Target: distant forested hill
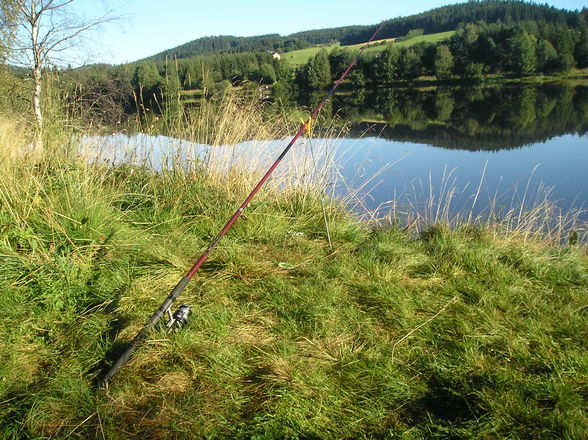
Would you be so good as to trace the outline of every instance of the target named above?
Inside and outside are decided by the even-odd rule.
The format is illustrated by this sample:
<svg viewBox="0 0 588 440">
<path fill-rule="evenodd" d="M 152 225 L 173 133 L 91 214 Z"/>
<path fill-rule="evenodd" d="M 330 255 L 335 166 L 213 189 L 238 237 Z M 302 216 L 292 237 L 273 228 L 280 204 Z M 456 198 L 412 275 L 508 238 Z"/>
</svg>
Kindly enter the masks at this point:
<svg viewBox="0 0 588 440">
<path fill-rule="evenodd" d="M 588 10 L 584 9 L 581 14 L 544 5 L 530 3 L 519 0 L 483 0 L 445 6 L 415 15 L 388 20 L 378 38 L 392 38 L 406 35 L 410 30 L 421 29 L 427 34 L 453 30 L 461 23 L 475 23 L 483 20 L 486 24 L 498 23 L 511 23 L 523 21 L 531 21 L 564 24 L 575 26 L 580 18 L 588 19 Z M 220 36 L 212 36 L 197 39 L 147 58 L 147 60 L 160 61 L 166 58 L 186 58 L 209 54 L 296 50 L 315 45 L 339 42 L 343 45 L 357 44 L 367 41 L 375 29 L 376 25 L 367 26 L 350 26 L 306 31 L 284 36 L 273 34 L 250 37 Z"/>
<path fill-rule="evenodd" d="M 188 58 L 197 56 L 213 54 L 230 53 L 258 52 L 280 50 L 282 51 L 302 49 L 311 45 L 303 40 L 287 37 L 283 37 L 277 34 L 269 34 L 258 36 L 248 37 L 226 36 L 213 36 L 200 38 L 171 49 L 166 50 L 146 59 L 153 61 L 161 61 L 166 58 Z"/>
<path fill-rule="evenodd" d="M 555 8 L 550 6 L 531 3 L 519 0 L 486 0 L 482 1 L 470 1 L 466 3 L 445 6 L 412 16 L 394 19 L 387 21 L 378 38 L 391 38 L 404 35 L 414 29 L 423 29 L 425 33 L 436 33 L 456 29 L 460 23 L 475 23 L 483 20 L 486 24 L 499 23 L 511 23 L 525 21 L 530 21 L 563 24 L 574 26 L 578 24 L 579 15 L 574 12 Z M 358 44 L 367 41 L 376 28 L 376 25 L 364 27 L 361 31 L 352 31 L 340 39 L 342 45 Z M 588 19 L 585 8 L 583 16 Z"/>
</svg>

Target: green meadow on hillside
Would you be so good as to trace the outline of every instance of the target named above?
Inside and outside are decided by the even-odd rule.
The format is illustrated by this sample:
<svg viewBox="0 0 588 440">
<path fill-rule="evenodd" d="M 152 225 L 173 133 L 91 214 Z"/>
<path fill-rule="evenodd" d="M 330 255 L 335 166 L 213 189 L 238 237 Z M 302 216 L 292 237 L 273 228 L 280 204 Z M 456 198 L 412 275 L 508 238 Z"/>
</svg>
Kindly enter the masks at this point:
<svg viewBox="0 0 588 440">
<path fill-rule="evenodd" d="M 392 42 L 398 47 L 408 47 L 422 43 L 435 43 L 450 38 L 456 31 L 450 31 L 439 33 L 419 36 L 400 42 L 394 43 L 395 38 L 374 41 L 365 51 L 371 53 L 381 52 L 386 47 L 386 43 Z M 282 57 L 293 66 L 299 66 L 307 63 L 309 59 L 316 55 L 323 48 L 329 52 L 337 47 L 354 50 L 359 49 L 365 45 L 360 44 L 345 46 L 341 46 L 337 43 L 331 45 L 315 46 L 304 49 L 283 53 Z"/>
</svg>

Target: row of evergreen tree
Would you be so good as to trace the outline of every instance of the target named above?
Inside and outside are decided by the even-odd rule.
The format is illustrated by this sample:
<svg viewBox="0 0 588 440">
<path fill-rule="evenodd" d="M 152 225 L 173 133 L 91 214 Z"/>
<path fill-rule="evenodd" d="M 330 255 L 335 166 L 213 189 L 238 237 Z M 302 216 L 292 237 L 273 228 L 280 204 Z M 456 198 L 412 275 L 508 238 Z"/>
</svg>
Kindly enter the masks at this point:
<svg viewBox="0 0 588 440">
<path fill-rule="evenodd" d="M 575 67 L 583 68 L 588 67 L 588 26 L 572 28 L 565 24 L 543 23 L 528 21 L 513 25 L 484 23 L 461 25 L 449 40 L 435 44 L 421 44 L 409 47 L 399 48 L 393 43 L 388 45 L 382 53 L 362 58 L 350 77 L 350 82 L 359 87 L 367 83 L 385 84 L 400 80 L 413 80 L 421 76 L 434 76 L 441 80 L 448 80 L 452 78 L 479 79 L 485 74 L 505 74 L 517 76 L 564 73 Z M 329 85 L 354 58 L 354 52 L 343 49 L 335 49 L 329 54 L 323 49 L 304 66 L 296 71 L 294 82 L 301 88 L 318 89 Z"/>
<path fill-rule="evenodd" d="M 90 106 L 94 112 L 103 113 L 109 119 L 119 120 L 121 115 L 117 115 L 114 109 L 129 113 L 141 108 L 149 110 L 160 111 L 178 104 L 182 91 L 201 91 L 207 96 L 214 95 L 232 85 L 251 84 L 289 84 L 293 76 L 292 70 L 285 61 L 274 59 L 271 54 L 265 53 L 248 53 L 220 54 L 182 59 L 159 61 L 144 61 L 119 66 L 95 65 L 69 71 L 64 84 L 70 101 L 83 108 Z"/>
</svg>

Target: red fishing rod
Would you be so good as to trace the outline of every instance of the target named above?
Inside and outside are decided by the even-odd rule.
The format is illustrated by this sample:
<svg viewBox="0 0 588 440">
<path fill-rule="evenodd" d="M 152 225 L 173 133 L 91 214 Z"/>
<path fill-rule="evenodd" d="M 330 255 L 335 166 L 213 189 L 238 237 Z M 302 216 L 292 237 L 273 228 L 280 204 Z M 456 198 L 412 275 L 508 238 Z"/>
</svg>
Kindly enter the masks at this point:
<svg viewBox="0 0 588 440">
<path fill-rule="evenodd" d="M 360 50 L 347 68 L 335 82 L 329 91 L 312 112 L 307 121 L 303 123 L 295 135 L 255 187 L 211 242 L 203 253 L 187 273 L 172 290 L 166 299 L 156 311 L 148 322 L 132 340 L 125 351 L 118 358 L 102 378 L 103 383 L 107 382 L 118 370 L 128 362 L 137 346 L 148 334 L 151 329 L 167 314 L 169 318 L 166 327 L 171 328 L 175 326 L 181 327 L 186 323 L 191 313 L 187 305 L 181 305 L 175 313 L 171 314 L 171 307 L 194 275 L 208 258 L 211 252 L 249 205 L 251 201 L 264 184 L 298 139 L 311 125 L 318 115 L 323 106 L 357 63 L 360 57 L 381 30 L 384 24 L 382 23 L 367 42 Z"/>
</svg>

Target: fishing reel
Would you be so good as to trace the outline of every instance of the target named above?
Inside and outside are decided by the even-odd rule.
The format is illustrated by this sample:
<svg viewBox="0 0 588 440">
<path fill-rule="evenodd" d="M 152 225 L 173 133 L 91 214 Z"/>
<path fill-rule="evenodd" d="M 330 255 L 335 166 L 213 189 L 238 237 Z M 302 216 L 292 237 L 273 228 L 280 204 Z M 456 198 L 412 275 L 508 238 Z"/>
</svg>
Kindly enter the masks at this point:
<svg viewBox="0 0 588 440">
<path fill-rule="evenodd" d="M 182 303 L 178 308 L 172 315 L 171 307 L 167 309 L 168 318 L 168 322 L 166 324 L 166 328 L 169 332 L 174 329 L 180 330 L 181 329 L 188 324 L 192 311 L 188 305 Z"/>
</svg>

